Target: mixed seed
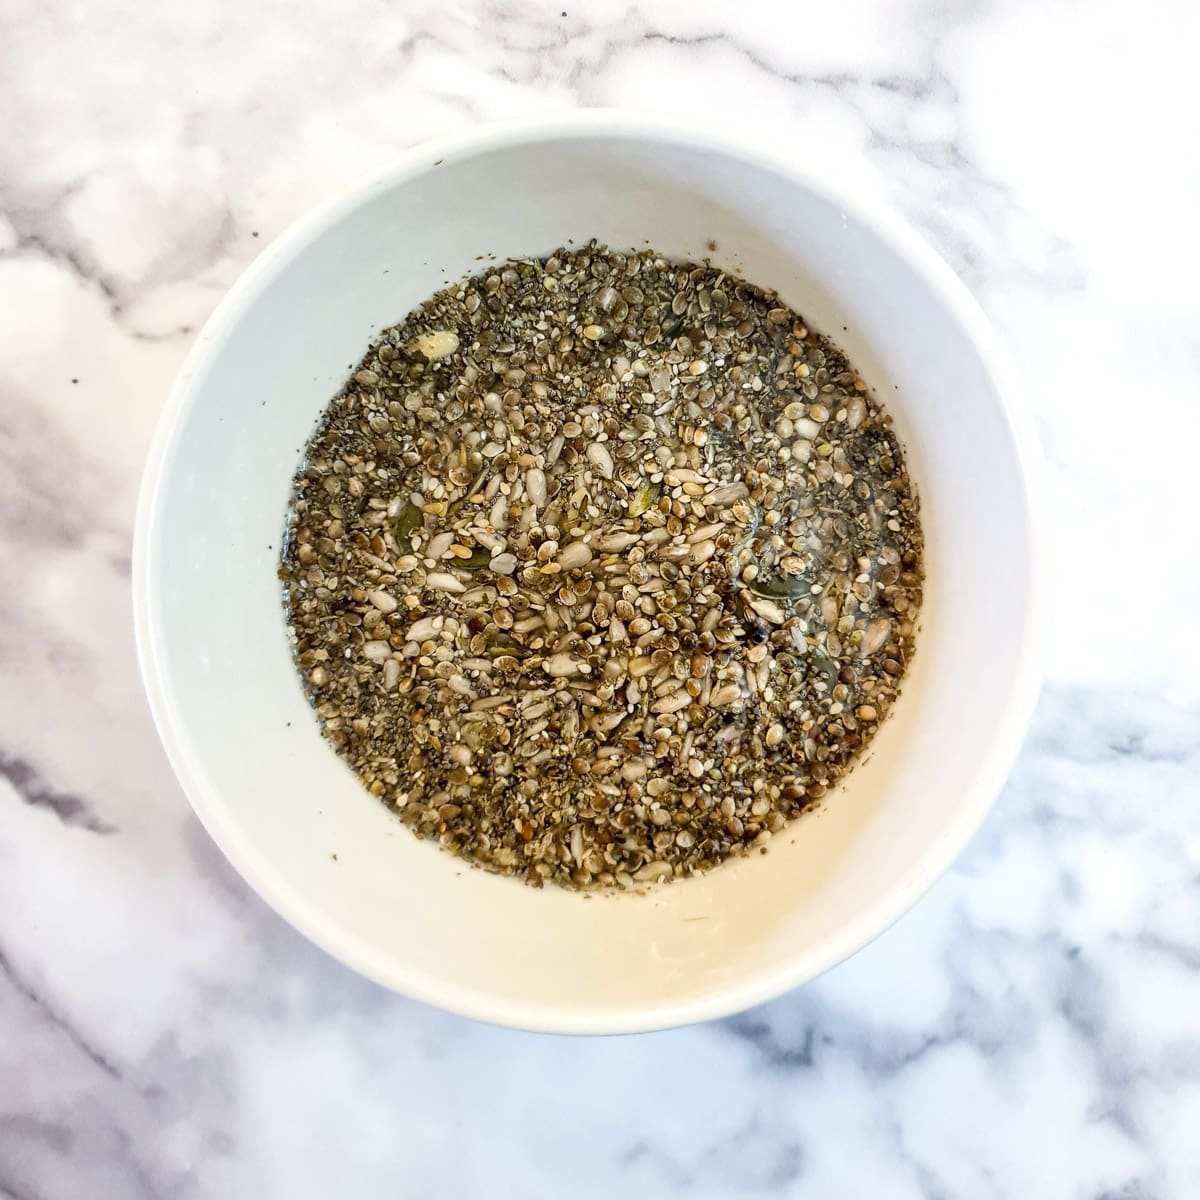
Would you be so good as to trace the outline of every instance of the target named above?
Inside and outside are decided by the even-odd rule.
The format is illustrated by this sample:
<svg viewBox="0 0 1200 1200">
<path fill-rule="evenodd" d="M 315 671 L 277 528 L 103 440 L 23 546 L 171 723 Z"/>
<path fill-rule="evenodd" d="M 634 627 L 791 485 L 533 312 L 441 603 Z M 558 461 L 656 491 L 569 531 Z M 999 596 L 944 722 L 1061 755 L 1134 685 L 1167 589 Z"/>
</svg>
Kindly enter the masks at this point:
<svg viewBox="0 0 1200 1200">
<path fill-rule="evenodd" d="M 618 253 L 593 244 L 540 259 L 515 260 L 441 291 L 380 337 L 324 415 L 296 479 L 281 567 L 298 664 L 327 737 L 369 788 L 418 834 L 493 872 L 580 888 L 624 886 L 690 875 L 764 845 L 847 773 L 891 708 L 911 654 L 922 585 L 922 540 L 915 497 L 891 423 L 847 359 L 772 293 L 710 267 L 668 261 L 650 251 Z"/>
</svg>

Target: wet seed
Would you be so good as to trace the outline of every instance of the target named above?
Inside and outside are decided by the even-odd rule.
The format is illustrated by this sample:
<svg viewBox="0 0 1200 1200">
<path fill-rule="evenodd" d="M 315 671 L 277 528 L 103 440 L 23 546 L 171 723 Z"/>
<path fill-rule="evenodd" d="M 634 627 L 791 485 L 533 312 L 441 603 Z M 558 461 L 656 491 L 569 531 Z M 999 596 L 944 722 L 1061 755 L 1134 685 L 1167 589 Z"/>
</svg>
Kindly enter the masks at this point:
<svg viewBox="0 0 1200 1200">
<path fill-rule="evenodd" d="M 539 885 L 634 889 L 707 870 L 730 856 L 764 849 L 797 813 L 823 799 L 850 769 L 895 701 L 910 657 L 921 598 L 922 550 L 916 504 L 888 418 L 846 358 L 773 295 L 707 267 L 673 264 L 650 252 L 611 253 L 591 244 L 493 267 L 478 279 L 440 291 L 377 341 L 330 404 L 299 471 L 281 565 L 297 662 L 329 741 L 414 831 L 486 868 Z"/>
</svg>

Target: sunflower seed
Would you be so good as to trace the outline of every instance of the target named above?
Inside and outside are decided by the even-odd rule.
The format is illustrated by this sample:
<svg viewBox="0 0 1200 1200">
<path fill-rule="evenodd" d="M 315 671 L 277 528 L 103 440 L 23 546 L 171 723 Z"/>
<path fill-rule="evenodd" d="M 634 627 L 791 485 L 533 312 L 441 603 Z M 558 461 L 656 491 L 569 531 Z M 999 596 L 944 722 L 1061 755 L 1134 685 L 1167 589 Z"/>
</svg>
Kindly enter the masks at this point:
<svg viewBox="0 0 1200 1200">
<path fill-rule="evenodd" d="M 613 479 L 614 466 L 611 456 L 606 446 L 601 443 L 592 443 L 587 447 L 586 457 L 605 479 L 609 480 Z"/>
<path fill-rule="evenodd" d="M 558 564 L 564 571 L 577 569 L 586 565 L 592 560 L 592 551 L 585 542 L 577 541 L 564 548 L 559 552 L 557 560 Z"/>
<path fill-rule="evenodd" d="M 384 614 L 389 614 L 395 611 L 398 606 L 396 599 L 385 591 L 377 589 L 368 593 L 367 598 L 374 607 Z"/>
<path fill-rule="evenodd" d="M 451 574 L 444 572 L 432 572 L 426 577 L 426 582 L 429 587 L 442 591 L 453 593 L 462 593 L 467 590 L 465 585 Z"/>
</svg>

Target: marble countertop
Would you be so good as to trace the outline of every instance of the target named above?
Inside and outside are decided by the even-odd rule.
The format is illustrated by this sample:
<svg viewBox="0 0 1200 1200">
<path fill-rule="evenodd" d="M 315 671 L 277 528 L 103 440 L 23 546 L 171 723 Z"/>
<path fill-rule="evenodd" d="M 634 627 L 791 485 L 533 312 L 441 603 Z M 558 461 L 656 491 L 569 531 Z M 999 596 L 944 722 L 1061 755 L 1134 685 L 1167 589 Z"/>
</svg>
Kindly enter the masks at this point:
<svg viewBox="0 0 1200 1200">
<path fill-rule="evenodd" d="M 1200 1174 L 1200 579 L 1191 499 L 1200 435 L 1200 168 L 1183 116 L 1200 110 L 1200 8 L 1186 0 L 850 1 L 839 5 L 591 2 L 359 3 L 209 0 L 187 6 L 7 0 L 0 28 L 0 444 L 0 732 L 0 1196 L 10 1199 L 205 1197 L 740 1196 L 1192 1200 Z M 955 869 L 890 933 L 823 979 L 762 1009 L 707 1026 L 639 1038 L 570 1041 L 495 1030 L 400 1000 L 353 976 L 286 928 L 228 868 L 192 817 L 159 749 L 138 683 L 130 621 L 130 526 L 142 457 L 166 390 L 199 324 L 261 245 L 318 198 L 412 142 L 483 119 L 573 104 L 617 104 L 689 114 L 773 140 L 892 200 L 964 276 L 1020 361 L 1047 452 L 1059 606 L 1047 683 L 1027 744 L 994 812 Z"/>
</svg>

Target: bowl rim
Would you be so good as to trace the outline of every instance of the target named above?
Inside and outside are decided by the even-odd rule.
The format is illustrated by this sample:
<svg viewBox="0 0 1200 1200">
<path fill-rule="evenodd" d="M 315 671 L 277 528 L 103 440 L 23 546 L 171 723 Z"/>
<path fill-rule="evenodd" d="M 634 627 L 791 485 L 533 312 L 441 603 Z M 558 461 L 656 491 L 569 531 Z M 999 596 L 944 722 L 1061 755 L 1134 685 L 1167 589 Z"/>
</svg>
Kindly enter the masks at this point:
<svg viewBox="0 0 1200 1200">
<path fill-rule="evenodd" d="M 846 194 L 840 187 L 764 148 L 685 120 L 617 109 L 596 108 L 552 112 L 492 122 L 419 143 L 300 216 L 260 252 L 216 305 L 186 356 L 163 407 L 148 452 L 137 503 L 132 559 L 133 611 L 138 661 L 151 712 L 168 760 L 196 816 L 241 877 L 285 921 L 340 962 L 389 989 L 456 1014 L 502 1026 L 536 1032 L 586 1034 L 649 1032 L 722 1017 L 768 1001 L 814 978 L 865 947 L 909 910 L 951 865 L 986 817 L 1016 758 L 1040 692 L 1050 621 L 1046 533 L 1040 517 L 1044 465 L 1035 426 L 1006 353 L 975 298 L 931 245 L 882 202 Z M 435 169 L 441 161 L 537 142 L 615 138 L 672 143 L 742 161 L 775 174 L 840 206 L 888 245 L 918 277 L 965 332 L 992 382 L 1015 449 L 1030 544 L 1024 639 L 1016 653 L 1014 682 L 989 744 L 953 820 L 908 868 L 899 884 L 827 938 L 734 983 L 717 984 L 686 1000 L 620 1006 L 513 1001 L 479 988 L 450 984 L 436 976 L 381 957 L 365 942 L 335 926 L 300 890 L 287 883 L 210 800 L 211 787 L 199 755 L 193 752 L 163 664 L 163 639 L 156 615 L 153 539 L 163 489 L 179 444 L 182 421 L 199 401 L 194 383 L 267 282 L 295 255 L 353 210 L 386 191 Z"/>
</svg>

